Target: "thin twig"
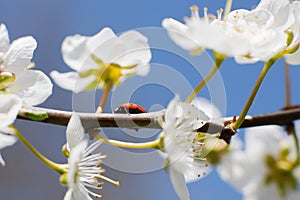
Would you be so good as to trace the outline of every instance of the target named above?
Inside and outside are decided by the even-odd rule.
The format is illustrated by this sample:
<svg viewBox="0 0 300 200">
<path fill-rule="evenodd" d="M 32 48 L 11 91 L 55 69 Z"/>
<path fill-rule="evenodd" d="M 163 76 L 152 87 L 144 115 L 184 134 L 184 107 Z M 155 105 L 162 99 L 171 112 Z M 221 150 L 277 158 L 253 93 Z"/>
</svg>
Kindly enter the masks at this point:
<svg viewBox="0 0 300 200">
<path fill-rule="evenodd" d="M 158 120 L 164 116 L 164 110 L 160 110 L 162 111 L 139 114 L 118 114 L 104 113 L 100 114 L 90 113 L 78 113 L 83 123 L 83 126 L 87 129 L 102 127 L 111 127 L 130 128 L 134 129 L 139 128 L 146 128 L 161 129 Z M 284 110 L 276 112 L 251 116 L 247 116 L 244 121 L 240 128 L 252 127 L 256 126 L 269 125 L 285 125 L 295 120 L 300 119 L 300 108 L 296 107 L 296 108 L 288 110 Z M 19 115 L 18 118 L 21 119 L 34 121 L 26 116 L 26 112 L 34 110 L 41 112 L 45 112 L 48 114 L 48 118 L 39 122 L 65 126 L 67 126 L 70 118 L 71 118 L 72 112 L 50 109 L 35 107 L 31 108 L 22 108 L 20 112 L 23 116 Z M 218 129 L 223 128 L 230 123 L 233 117 L 223 118 L 224 126 L 213 122 L 207 122 L 207 127 L 213 127 Z"/>
</svg>

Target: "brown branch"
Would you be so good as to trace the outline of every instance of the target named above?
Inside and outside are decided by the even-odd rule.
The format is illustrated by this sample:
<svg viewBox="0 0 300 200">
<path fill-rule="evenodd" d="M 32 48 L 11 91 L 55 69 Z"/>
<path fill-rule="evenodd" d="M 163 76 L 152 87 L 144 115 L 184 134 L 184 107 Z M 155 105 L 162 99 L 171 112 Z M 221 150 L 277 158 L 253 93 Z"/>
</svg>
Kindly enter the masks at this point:
<svg viewBox="0 0 300 200">
<path fill-rule="evenodd" d="M 164 110 L 161 111 L 148 113 L 138 114 L 118 114 L 104 113 L 100 114 L 90 113 L 78 113 L 82 121 L 83 126 L 87 129 L 90 129 L 102 127 L 115 127 L 137 129 L 142 128 L 146 128 L 161 129 L 158 120 L 164 116 Z M 256 115 L 252 116 L 247 116 L 240 128 L 252 127 L 256 126 L 269 125 L 285 125 L 295 120 L 300 119 L 300 108 L 293 108 L 295 109 L 286 110 L 265 114 Z M 40 111 L 48 113 L 48 118 L 44 120 L 40 121 L 41 122 L 58 125 L 67 126 L 69 119 L 71 118 L 72 112 L 62 111 L 58 110 L 33 107 L 35 108 L 22 108 L 18 117 L 20 119 L 34 121 L 25 115 L 30 110 Z M 198 131 L 204 132 L 211 133 L 221 132 L 221 138 L 228 142 L 229 142 L 231 137 L 234 133 L 229 127 L 225 125 L 230 124 L 230 123 L 233 118 L 229 117 L 223 119 L 224 125 L 212 122 L 208 122 L 202 127 Z"/>
</svg>

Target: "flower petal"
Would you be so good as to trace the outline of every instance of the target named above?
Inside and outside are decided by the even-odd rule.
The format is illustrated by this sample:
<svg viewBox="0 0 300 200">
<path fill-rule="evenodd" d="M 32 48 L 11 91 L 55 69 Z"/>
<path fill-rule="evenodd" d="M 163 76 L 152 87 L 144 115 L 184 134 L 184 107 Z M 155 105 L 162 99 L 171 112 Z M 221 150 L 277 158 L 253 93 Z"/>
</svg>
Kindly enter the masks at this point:
<svg viewBox="0 0 300 200">
<path fill-rule="evenodd" d="M 36 105 L 43 103 L 52 93 L 52 84 L 50 80 L 43 72 L 36 70 L 22 70 L 24 71 L 20 71 L 20 73 L 16 74 L 16 80 L 13 84 L 9 89 L 9 91 L 13 93 L 18 95 L 23 101 L 25 104 L 33 106 Z"/>
<path fill-rule="evenodd" d="M 91 37 L 78 35 L 72 35 L 74 36 L 70 36 L 66 37 L 62 44 L 62 52 L 63 58 L 66 64 L 70 67 L 76 71 L 82 71 L 93 68 L 97 68 L 97 66 L 95 62 L 93 62 L 90 56 L 90 52 L 87 46 L 87 43 Z"/>
<path fill-rule="evenodd" d="M 169 35 L 174 42 L 182 48 L 186 50 L 191 51 L 196 49 L 200 47 L 200 46 L 189 34 L 189 28 L 185 25 L 178 21 L 171 18 L 167 18 L 163 20 L 162 25 L 165 29 L 167 29 Z"/>
<path fill-rule="evenodd" d="M 92 51 L 92 53 L 106 64 L 112 63 L 116 63 L 119 64 L 118 61 L 119 58 L 126 53 L 126 47 L 125 45 L 120 38 L 118 38 L 110 28 L 107 27 L 103 29 L 97 34 L 90 39 L 89 40 L 87 44 L 90 54 Z"/>
<path fill-rule="evenodd" d="M 147 63 L 150 61 L 152 56 L 148 42 L 148 40 L 145 36 L 140 33 L 136 31 L 129 31 L 120 35 L 119 37 L 122 41 L 125 46 L 126 50 L 125 54 L 120 57 L 116 62 L 122 66 L 138 65 L 142 64 Z"/>
<path fill-rule="evenodd" d="M 1 133 L 0 134 L 0 150 L 4 148 L 12 145 L 16 143 L 17 139 L 17 137 L 13 135 L 8 135 Z M 1 152 L 0 154 L 0 165 L 5 166 L 5 162 L 1 155 Z"/>
<path fill-rule="evenodd" d="M 189 194 L 188 188 L 187 187 L 185 181 L 184 175 L 171 166 L 170 167 L 170 178 L 175 191 L 180 199 L 183 200 L 188 200 L 190 199 Z"/>
<path fill-rule="evenodd" d="M 0 56 L 2 56 L 1 54 L 5 53 L 8 50 L 9 46 L 9 41 L 10 43 L 9 38 L 8 32 L 5 25 L 6 24 L 0 24 Z"/>
<path fill-rule="evenodd" d="M 0 97 L 0 123 L 0 131 L 2 131 L 10 125 L 13 124 L 22 105 L 22 101 L 21 100 L 17 95 L 11 94 L 6 94 L 8 95 L 1 94 Z M 0 147 L 1 149 L 1 144 Z"/>
<path fill-rule="evenodd" d="M 197 108 L 201 110 L 211 119 L 217 119 L 222 117 L 222 115 L 218 108 L 208 100 L 204 98 L 196 98 L 190 103 L 193 105 Z"/>
<path fill-rule="evenodd" d="M 94 76 L 90 76 L 85 78 L 80 78 L 79 74 L 76 72 L 74 72 L 60 73 L 56 71 L 52 71 L 50 74 L 51 77 L 56 84 L 61 87 L 65 89 L 73 91 L 77 93 L 84 90 L 87 86 L 90 83 L 95 80 L 95 78 Z"/>
<path fill-rule="evenodd" d="M 30 36 L 26 36 L 13 41 L 3 59 L 4 61 L 3 65 L 5 69 L 6 69 L 11 72 L 16 73 L 19 71 L 23 71 L 30 63 L 33 56 L 34 50 L 35 50 L 37 46 L 37 42 L 34 38 Z"/>
<path fill-rule="evenodd" d="M 291 9 L 289 0 L 261 0 L 259 4 L 256 9 L 264 9 L 269 11 L 273 14 L 274 18 L 274 27 L 277 27 L 280 31 L 284 31 L 292 25 L 294 21 L 294 18 L 292 13 L 290 9 Z"/>
<path fill-rule="evenodd" d="M 84 129 L 82 126 L 81 120 L 80 119 L 77 113 L 73 112 L 72 116 L 69 122 L 67 127 L 66 134 L 67 143 L 69 147 L 71 150 L 80 143 L 84 140 Z"/>
</svg>

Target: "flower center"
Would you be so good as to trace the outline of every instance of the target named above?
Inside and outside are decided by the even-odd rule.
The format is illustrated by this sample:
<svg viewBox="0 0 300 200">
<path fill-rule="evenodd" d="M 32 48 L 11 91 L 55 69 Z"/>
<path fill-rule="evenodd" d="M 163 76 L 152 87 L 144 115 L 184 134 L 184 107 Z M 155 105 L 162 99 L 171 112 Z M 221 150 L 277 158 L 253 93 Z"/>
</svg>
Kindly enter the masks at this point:
<svg viewBox="0 0 300 200">
<path fill-rule="evenodd" d="M 126 66 L 121 66 L 118 64 L 114 63 L 106 64 L 100 59 L 94 55 L 91 55 L 93 61 L 97 63 L 99 67 L 96 69 L 92 69 L 84 71 L 79 74 L 81 78 L 83 78 L 91 76 L 95 76 L 95 80 L 90 83 L 86 88 L 86 90 L 92 90 L 98 87 L 98 85 L 105 89 L 106 87 L 110 87 L 116 85 L 117 85 L 121 82 L 122 76 L 131 76 L 135 74 L 134 67 L 135 69 L 136 65 Z"/>
<path fill-rule="evenodd" d="M 14 82 L 16 78 L 15 74 L 10 72 L 4 71 L 0 69 L 0 93 L 7 93 L 7 90 L 5 90 L 9 87 L 8 86 Z"/>
<path fill-rule="evenodd" d="M 284 197 L 291 191 L 296 191 L 297 189 L 297 180 L 293 173 L 296 167 L 299 167 L 299 161 L 292 160 L 288 157 L 289 153 L 290 153 L 288 148 L 283 148 L 285 149 L 281 149 L 280 156 L 276 158 L 268 154 L 265 158 L 265 163 L 267 167 L 268 171 L 267 175 L 265 176 L 264 181 L 266 185 L 273 183 L 275 184 L 277 188 L 280 195 L 280 196 Z"/>
</svg>

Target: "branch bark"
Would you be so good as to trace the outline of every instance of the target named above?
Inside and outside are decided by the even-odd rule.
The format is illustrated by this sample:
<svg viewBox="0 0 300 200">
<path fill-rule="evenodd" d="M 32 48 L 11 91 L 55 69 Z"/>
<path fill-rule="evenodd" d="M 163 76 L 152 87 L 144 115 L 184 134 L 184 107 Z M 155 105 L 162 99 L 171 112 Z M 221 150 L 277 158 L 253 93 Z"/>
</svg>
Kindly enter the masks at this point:
<svg viewBox="0 0 300 200">
<path fill-rule="evenodd" d="M 85 129 L 90 129 L 102 127 L 115 127 L 136 129 L 145 128 L 161 129 L 159 123 L 159 119 L 164 117 L 164 110 L 160 110 L 162 111 L 148 113 L 138 114 L 122 114 L 104 113 L 100 114 L 90 113 L 78 113 L 82 121 L 82 123 Z M 295 108 L 288 110 L 284 110 L 276 112 L 251 116 L 247 116 L 240 128 L 252 127 L 266 125 L 285 125 L 295 120 L 300 119 L 300 108 Z M 64 126 L 67 126 L 70 118 L 71 118 L 72 112 L 50 109 L 35 107 L 31 108 L 22 108 L 18 117 L 20 119 L 34 121 L 25 115 L 26 113 L 34 111 L 42 112 L 46 112 L 48 114 L 48 118 L 38 122 L 40 122 Z M 204 132 L 211 133 L 221 132 L 221 138 L 225 140 L 226 142 L 230 142 L 231 136 L 235 134 L 228 125 L 234 117 L 229 117 L 227 118 L 223 118 L 223 124 L 212 122 L 208 122 L 202 127 L 198 131 Z"/>
</svg>

